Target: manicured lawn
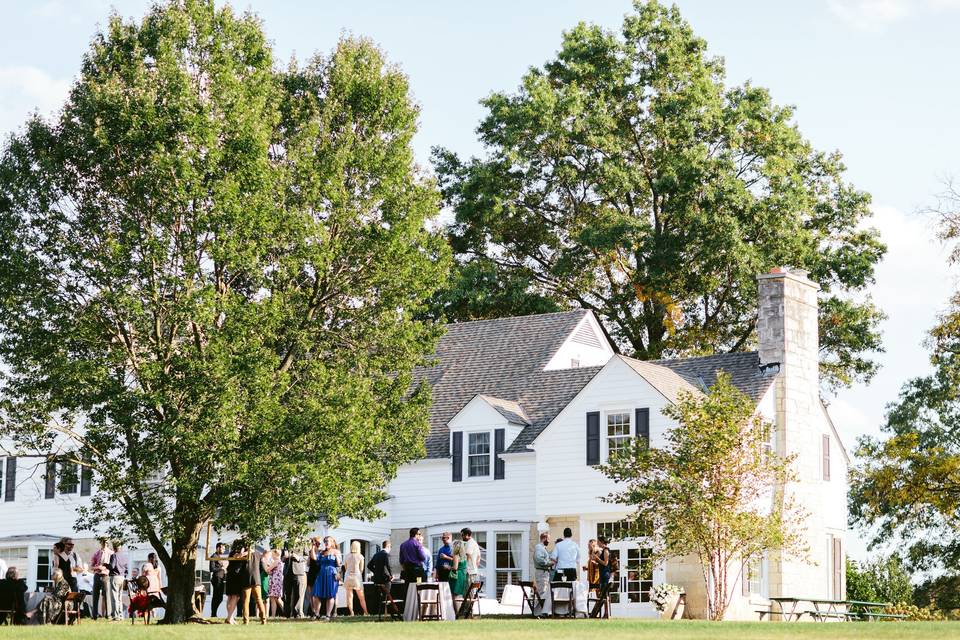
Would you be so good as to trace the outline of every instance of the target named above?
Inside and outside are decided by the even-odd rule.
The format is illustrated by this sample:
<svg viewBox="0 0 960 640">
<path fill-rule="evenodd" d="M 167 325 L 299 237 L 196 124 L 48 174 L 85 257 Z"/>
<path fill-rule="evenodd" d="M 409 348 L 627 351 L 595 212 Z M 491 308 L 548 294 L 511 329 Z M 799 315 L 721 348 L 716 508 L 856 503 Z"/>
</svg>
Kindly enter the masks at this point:
<svg viewBox="0 0 960 640">
<path fill-rule="evenodd" d="M 124 640 L 128 639 L 175 640 L 314 640 L 318 638 L 365 640 L 379 638 L 391 640 L 450 640 L 454 638 L 481 638 L 485 640 L 576 640 L 593 637 L 598 640 L 637 639 L 720 639 L 741 640 L 795 638 L 851 639 L 896 638 L 937 639 L 960 638 L 960 622 L 940 623 L 778 623 L 711 623 L 696 621 L 667 622 L 622 620 L 597 621 L 585 620 L 570 621 L 485 619 L 480 621 L 460 621 L 452 623 L 380 623 L 356 620 L 342 620 L 331 623 L 276 622 L 263 626 L 251 622 L 250 626 L 202 625 L 191 624 L 174 627 L 137 625 L 84 621 L 80 627 L 0 627 L 0 640 Z"/>
</svg>

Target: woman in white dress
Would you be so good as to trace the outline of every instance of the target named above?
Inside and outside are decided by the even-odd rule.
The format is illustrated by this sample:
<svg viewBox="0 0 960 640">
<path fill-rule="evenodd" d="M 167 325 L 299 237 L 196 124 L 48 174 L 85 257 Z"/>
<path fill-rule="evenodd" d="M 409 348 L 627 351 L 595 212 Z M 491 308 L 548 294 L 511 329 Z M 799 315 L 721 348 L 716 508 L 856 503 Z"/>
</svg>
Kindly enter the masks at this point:
<svg viewBox="0 0 960 640">
<path fill-rule="evenodd" d="M 361 546 L 359 541 L 355 540 L 351 542 L 350 552 L 344 558 L 344 564 L 345 572 L 344 585 L 347 607 L 350 616 L 354 615 L 353 607 L 354 593 L 358 596 L 363 615 L 368 615 L 363 589 L 364 559 L 361 553 Z"/>
</svg>

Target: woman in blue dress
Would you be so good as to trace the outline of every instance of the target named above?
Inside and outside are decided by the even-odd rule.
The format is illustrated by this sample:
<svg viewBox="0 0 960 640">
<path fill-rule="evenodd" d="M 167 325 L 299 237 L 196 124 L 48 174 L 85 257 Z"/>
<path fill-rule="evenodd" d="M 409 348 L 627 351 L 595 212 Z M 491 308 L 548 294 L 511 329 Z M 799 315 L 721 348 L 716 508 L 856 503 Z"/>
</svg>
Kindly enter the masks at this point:
<svg viewBox="0 0 960 640">
<path fill-rule="evenodd" d="M 336 597 L 341 579 L 341 574 L 340 570 L 341 564 L 339 549 L 335 540 L 332 536 L 328 536 L 323 539 L 325 547 L 321 552 L 318 545 L 311 549 L 311 559 L 316 561 L 320 568 L 313 587 L 313 596 L 324 603 L 326 613 L 321 619 L 330 620 L 336 613 Z M 316 615 L 319 619 L 319 610 Z"/>
</svg>

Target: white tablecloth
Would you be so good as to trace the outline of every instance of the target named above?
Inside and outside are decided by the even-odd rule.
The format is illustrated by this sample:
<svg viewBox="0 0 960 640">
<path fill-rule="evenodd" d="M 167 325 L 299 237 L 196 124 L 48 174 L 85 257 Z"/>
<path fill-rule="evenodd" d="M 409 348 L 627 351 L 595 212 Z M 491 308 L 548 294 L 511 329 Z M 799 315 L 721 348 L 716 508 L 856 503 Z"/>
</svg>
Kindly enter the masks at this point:
<svg viewBox="0 0 960 640">
<path fill-rule="evenodd" d="M 443 621 L 452 621 L 456 619 L 456 613 L 449 583 L 440 581 L 439 586 L 440 610 L 440 616 Z M 420 613 L 417 601 L 416 583 L 411 583 L 408 588 L 404 604 L 404 612 L 403 617 L 404 621 L 414 621 L 419 620 Z M 422 595 L 426 598 L 433 597 L 436 592 L 424 592 Z"/>
<path fill-rule="evenodd" d="M 588 591 L 586 585 L 580 581 L 572 582 L 574 589 L 575 607 L 578 614 L 587 614 L 587 599 Z M 549 589 L 546 594 L 541 594 L 544 598 L 543 605 L 537 610 L 538 615 L 552 615 L 552 589 Z M 566 613 L 567 609 L 567 605 L 563 604 L 558 604 L 557 611 L 558 615 Z M 564 591 L 560 597 L 566 599 L 566 594 Z"/>
</svg>

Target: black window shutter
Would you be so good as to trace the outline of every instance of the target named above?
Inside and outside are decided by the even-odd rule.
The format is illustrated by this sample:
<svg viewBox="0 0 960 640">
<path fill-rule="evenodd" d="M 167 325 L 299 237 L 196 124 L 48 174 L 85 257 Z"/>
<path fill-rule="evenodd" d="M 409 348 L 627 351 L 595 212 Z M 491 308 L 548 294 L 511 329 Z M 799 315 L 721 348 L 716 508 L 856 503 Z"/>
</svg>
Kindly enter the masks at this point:
<svg viewBox="0 0 960 640">
<path fill-rule="evenodd" d="M 90 462 L 89 456 L 85 456 L 83 465 L 81 466 L 80 477 L 80 496 L 91 496 L 92 476 L 92 468 L 89 466 Z"/>
<path fill-rule="evenodd" d="M 452 459 L 453 463 L 452 478 L 453 483 L 462 481 L 463 451 L 463 432 L 454 432 L 452 439 Z"/>
<path fill-rule="evenodd" d="M 588 412 L 586 415 L 586 464 L 591 466 L 600 464 L 600 416 L 599 412 Z"/>
<path fill-rule="evenodd" d="M 650 436 L 649 421 L 649 408 L 637 408 L 635 411 L 635 434 L 637 438 L 644 438 L 647 447 L 649 447 Z"/>
<path fill-rule="evenodd" d="M 4 500 L 10 502 L 15 500 L 17 457 L 8 457 L 6 460 L 6 470 L 5 485 Z"/>
<path fill-rule="evenodd" d="M 45 483 L 45 499 L 50 499 L 55 497 L 56 483 L 56 460 L 53 458 L 49 458 L 46 464 Z"/>
<path fill-rule="evenodd" d="M 504 452 L 505 446 L 505 429 L 495 429 L 494 436 L 494 480 L 500 480 L 505 478 L 505 461 L 501 459 L 500 454 Z"/>
</svg>

